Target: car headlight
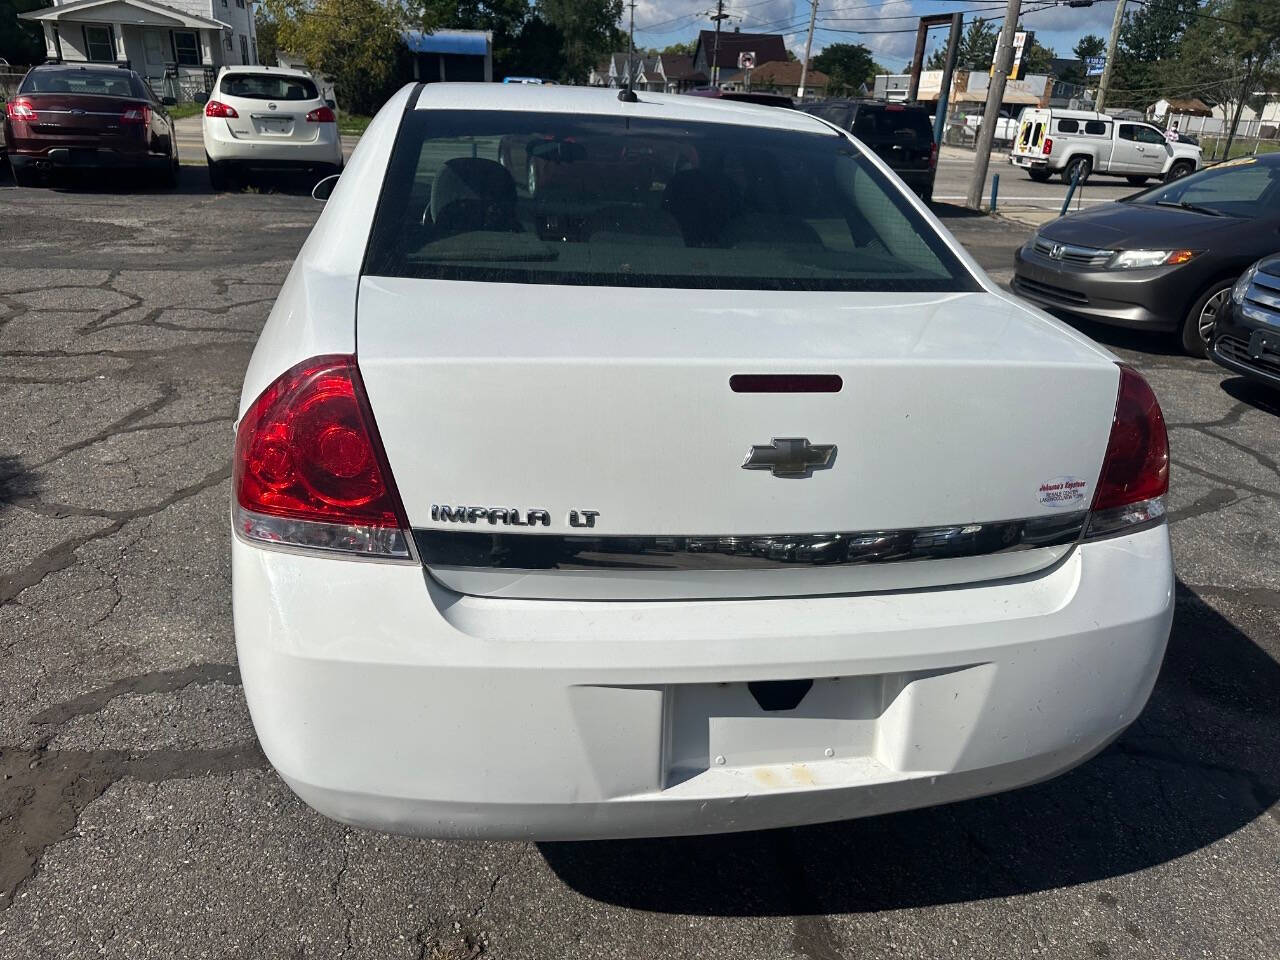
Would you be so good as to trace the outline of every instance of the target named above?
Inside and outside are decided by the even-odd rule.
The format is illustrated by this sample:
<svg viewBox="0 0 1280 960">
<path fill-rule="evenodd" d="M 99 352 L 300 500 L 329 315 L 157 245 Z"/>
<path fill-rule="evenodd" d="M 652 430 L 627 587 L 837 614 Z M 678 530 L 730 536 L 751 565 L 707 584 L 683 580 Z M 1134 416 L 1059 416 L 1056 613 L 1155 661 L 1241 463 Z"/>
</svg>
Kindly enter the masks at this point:
<svg viewBox="0 0 1280 960">
<path fill-rule="evenodd" d="M 1239 305 L 1243 303 L 1247 289 L 1258 271 L 1259 265 L 1261 261 L 1257 261 L 1250 266 L 1240 277 L 1236 282 L 1232 290 L 1232 300 L 1234 304 Z"/>
<path fill-rule="evenodd" d="M 1120 250 L 1108 266 L 1112 269 L 1134 269 L 1147 268 L 1165 265 L 1177 265 L 1188 262 L 1197 255 L 1198 251 L 1183 249 L 1143 250 Z"/>
</svg>

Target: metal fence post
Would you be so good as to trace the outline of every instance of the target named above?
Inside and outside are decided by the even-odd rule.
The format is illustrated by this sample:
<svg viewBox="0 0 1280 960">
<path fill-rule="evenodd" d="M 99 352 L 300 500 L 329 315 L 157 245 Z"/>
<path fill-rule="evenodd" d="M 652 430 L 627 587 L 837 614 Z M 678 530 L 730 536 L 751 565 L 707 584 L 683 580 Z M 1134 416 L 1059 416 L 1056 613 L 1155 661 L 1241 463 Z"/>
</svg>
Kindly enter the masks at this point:
<svg viewBox="0 0 1280 960">
<path fill-rule="evenodd" d="M 999 174 L 993 174 L 991 181 L 991 191 L 990 212 L 996 212 L 997 206 L 999 182 Z"/>
<path fill-rule="evenodd" d="M 1067 214 L 1071 201 L 1079 183 L 1079 167 L 1077 166 L 1064 199 L 1062 207 L 1060 211 L 1060 217 Z"/>
</svg>

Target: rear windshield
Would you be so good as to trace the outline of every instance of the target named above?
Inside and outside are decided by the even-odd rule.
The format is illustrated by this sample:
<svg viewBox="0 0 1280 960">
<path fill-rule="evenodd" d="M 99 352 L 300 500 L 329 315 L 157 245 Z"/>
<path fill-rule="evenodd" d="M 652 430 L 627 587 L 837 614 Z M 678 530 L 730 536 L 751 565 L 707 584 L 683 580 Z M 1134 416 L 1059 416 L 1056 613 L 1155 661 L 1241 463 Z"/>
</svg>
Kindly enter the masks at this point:
<svg viewBox="0 0 1280 960">
<path fill-rule="evenodd" d="M 114 68 L 112 69 L 34 70 L 28 73 L 19 89 L 19 93 L 26 94 L 51 93 L 100 95 L 127 98 L 142 98 L 146 96 L 145 91 L 130 71 Z"/>
<path fill-rule="evenodd" d="M 274 100 L 314 100 L 318 98 L 317 86 L 309 78 L 264 74 L 251 74 L 237 73 L 223 76 L 220 86 L 221 92 L 228 96 L 249 99 Z"/>
<path fill-rule="evenodd" d="M 372 275 L 530 283 L 732 289 L 957 291 L 979 289 L 939 236 L 851 142 L 836 133 L 803 133 L 738 125 L 517 112 L 413 110 L 406 117 L 393 152 L 371 234 L 364 272 Z"/>
<path fill-rule="evenodd" d="M 855 117 L 852 131 L 855 137 L 880 140 L 886 138 L 915 143 L 931 143 L 933 134 L 931 120 L 925 112 L 917 109 L 897 108 L 891 107 L 860 107 Z"/>
</svg>

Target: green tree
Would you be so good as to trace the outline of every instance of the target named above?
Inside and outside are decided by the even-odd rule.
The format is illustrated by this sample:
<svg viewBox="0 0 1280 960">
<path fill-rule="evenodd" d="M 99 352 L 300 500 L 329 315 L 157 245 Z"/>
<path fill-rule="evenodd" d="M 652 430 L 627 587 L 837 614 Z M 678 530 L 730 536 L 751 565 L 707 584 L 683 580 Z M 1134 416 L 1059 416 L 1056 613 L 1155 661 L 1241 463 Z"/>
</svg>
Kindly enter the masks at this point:
<svg viewBox="0 0 1280 960">
<path fill-rule="evenodd" d="M 623 12 L 623 0 L 538 0 L 536 11 L 541 18 L 560 32 L 562 39 L 559 79 L 572 82 L 583 82 L 590 68 L 615 48 L 620 34 L 616 26 Z"/>
<path fill-rule="evenodd" d="M 693 56 L 696 45 L 695 41 L 672 43 L 660 51 L 661 55 L 688 56 Z"/>
<path fill-rule="evenodd" d="M 1197 19 L 1199 0 L 1148 0 L 1143 5 L 1131 4 L 1128 8 L 1119 38 L 1116 61 L 1112 68 L 1110 88 L 1107 99 L 1109 106 L 1126 106 L 1142 110 L 1161 95 L 1161 75 L 1169 70 L 1167 61 L 1177 60 L 1178 49 L 1188 29 Z"/>
<path fill-rule="evenodd" d="M 257 40 L 258 63 L 272 65 L 276 63 L 279 50 L 278 36 L 279 30 L 279 24 L 268 15 L 262 6 L 257 6 L 255 10 L 255 29 Z"/>
<path fill-rule="evenodd" d="M 1107 43 L 1102 37 L 1092 34 L 1086 34 L 1079 39 L 1073 48 L 1074 56 L 1083 61 L 1093 58 L 1104 57 L 1106 50 Z"/>
<path fill-rule="evenodd" d="M 1217 92 L 1216 99 L 1228 108 L 1230 117 L 1227 142 L 1222 155 L 1227 156 L 1243 108 L 1259 90 L 1272 89 L 1280 78 L 1280 6 L 1272 0 L 1210 0 L 1179 42 L 1176 59 L 1165 64 L 1162 74 L 1173 96 L 1193 92 L 1176 90 L 1176 85 L 1191 82 Z"/>
<path fill-rule="evenodd" d="M 861 44 L 839 43 L 826 46 L 812 61 L 812 67 L 830 77 L 832 89 L 853 91 L 863 84 L 871 85 L 877 72 L 883 72 L 883 68 L 877 66 L 869 49 Z"/>
<path fill-rule="evenodd" d="M 356 113 L 372 113 L 386 100 L 395 81 L 395 66 L 402 44 L 402 8 L 376 0 L 262 0 L 266 15 L 278 24 L 277 41 L 280 48 L 303 58 L 311 68 L 333 78 L 339 100 L 346 109 Z"/>
<path fill-rule="evenodd" d="M 970 22 L 962 36 L 958 47 L 957 66 L 974 70 L 987 70 L 991 66 L 998 37 L 998 30 L 995 25 L 979 17 Z"/>
<path fill-rule="evenodd" d="M 0 0 L 0 56 L 13 65 L 26 65 L 42 62 L 46 54 L 41 26 L 17 19 L 18 14 L 48 6 L 46 0 Z"/>
</svg>

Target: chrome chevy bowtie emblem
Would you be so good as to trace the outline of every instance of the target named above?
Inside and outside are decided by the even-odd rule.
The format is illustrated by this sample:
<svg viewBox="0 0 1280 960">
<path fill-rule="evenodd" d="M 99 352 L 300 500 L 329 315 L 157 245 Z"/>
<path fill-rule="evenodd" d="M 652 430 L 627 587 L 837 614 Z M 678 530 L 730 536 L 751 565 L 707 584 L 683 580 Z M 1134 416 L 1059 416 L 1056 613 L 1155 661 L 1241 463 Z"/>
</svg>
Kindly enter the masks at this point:
<svg viewBox="0 0 1280 960">
<path fill-rule="evenodd" d="M 835 458 L 837 449 L 835 444 L 812 444 L 805 438 L 775 438 L 767 445 L 753 445 L 742 463 L 742 468 L 750 470 L 770 470 L 775 477 L 801 478 L 810 476 L 814 470 L 830 468 Z"/>
</svg>

